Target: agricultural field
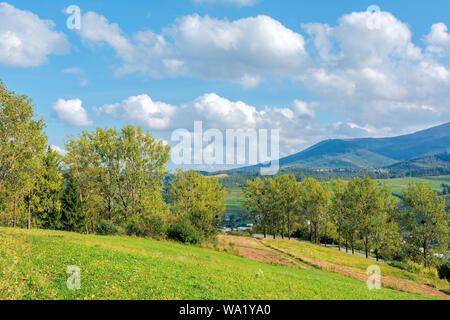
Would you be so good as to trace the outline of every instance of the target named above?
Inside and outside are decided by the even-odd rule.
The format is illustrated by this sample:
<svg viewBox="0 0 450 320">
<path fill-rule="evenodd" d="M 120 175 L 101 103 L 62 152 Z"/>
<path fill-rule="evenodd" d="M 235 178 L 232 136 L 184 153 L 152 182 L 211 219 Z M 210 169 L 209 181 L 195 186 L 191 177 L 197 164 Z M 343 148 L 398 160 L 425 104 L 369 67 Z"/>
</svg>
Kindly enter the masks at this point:
<svg viewBox="0 0 450 320">
<path fill-rule="evenodd" d="M 171 242 L 136 238 L 84 235 L 65 232 L 0 228 L 0 299 L 69 299 L 92 300 L 117 299 L 173 299 L 177 300 L 192 299 L 226 300 L 231 299 L 364 299 L 447 299 L 446 295 L 430 287 L 430 292 L 412 293 L 415 289 L 394 290 L 388 287 L 370 291 L 363 280 L 321 267 L 270 248 L 270 244 L 251 238 L 220 238 L 214 248 L 204 248 Z M 70 275 L 66 272 L 69 266 L 77 266 L 81 271 L 81 286 L 79 290 L 69 290 L 67 284 Z"/>
<path fill-rule="evenodd" d="M 374 181 L 380 185 L 384 185 L 389 186 L 394 194 L 401 195 L 402 192 L 407 189 L 408 183 L 420 182 L 424 182 L 431 187 L 437 192 L 442 192 L 442 184 L 450 184 L 450 175 L 445 176 L 426 177 L 420 178 L 405 178 L 385 179 L 381 179 Z"/>
<path fill-rule="evenodd" d="M 417 178 L 406 178 L 384 179 L 378 179 L 374 181 L 379 185 L 385 185 L 391 188 L 393 194 L 400 196 L 404 190 L 406 190 L 409 183 L 414 182 L 424 182 L 428 185 L 432 187 L 436 192 L 442 192 L 442 184 L 450 184 L 450 174 L 445 176 L 441 176 Z M 227 189 L 226 207 L 226 214 L 232 216 L 239 216 L 245 217 L 245 210 L 243 207 L 243 196 L 241 188 L 236 187 L 236 188 Z M 450 208 L 450 195 L 445 195 L 447 196 L 443 196 L 446 200 L 446 204 L 447 209 Z M 249 221 L 243 221 L 246 223 L 252 223 Z"/>
<path fill-rule="evenodd" d="M 236 227 L 250 223 L 252 223 L 246 216 L 246 212 L 243 205 L 244 198 L 243 200 L 242 188 L 227 188 L 226 192 L 227 192 L 225 201 L 226 207 L 226 211 L 225 215 L 229 217 L 231 221 L 224 221 L 225 226 L 230 227 Z M 237 220 L 236 222 L 232 219 Z"/>
</svg>

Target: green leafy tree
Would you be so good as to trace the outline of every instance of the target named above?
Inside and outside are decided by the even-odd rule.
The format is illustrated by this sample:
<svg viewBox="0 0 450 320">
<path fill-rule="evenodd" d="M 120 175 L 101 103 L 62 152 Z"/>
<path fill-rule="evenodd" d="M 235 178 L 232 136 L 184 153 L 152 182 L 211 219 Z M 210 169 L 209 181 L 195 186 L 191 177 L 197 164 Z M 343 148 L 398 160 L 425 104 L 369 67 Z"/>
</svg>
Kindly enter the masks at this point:
<svg viewBox="0 0 450 320">
<path fill-rule="evenodd" d="M 61 229 L 63 230 L 75 232 L 81 232 L 85 229 L 86 223 L 86 217 L 82 209 L 77 182 L 71 171 L 64 174 L 63 185 L 63 190 L 61 198 Z"/>
<path fill-rule="evenodd" d="M 320 241 L 321 224 L 323 227 L 323 218 L 330 206 L 330 196 L 329 192 L 325 186 L 313 178 L 307 178 L 302 182 L 301 201 L 301 210 L 310 227 L 310 241 L 317 243 L 321 242 Z"/>
<path fill-rule="evenodd" d="M 12 225 L 16 228 L 18 220 L 19 209 L 26 206 L 22 203 L 18 203 L 26 198 L 31 199 L 31 191 L 39 174 L 39 165 L 45 149 L 47 138 L 43 132 L 45 125 L 43 119 L 39 120 L 34 119 L 35 117 L 31 99 L 24 95 L 18 95 L 13 92 L 8 91 L 4 84 L 0 80 L 0 189 L 8 193 L 8 198 L 12 205 Z M 28 219 L 21 219 L 27 221 L 27 227 L 31 228 L 31 203 L 29 200 L 28 207 Z"/>
<path fill-rule="evenodd" d="M 269 221 L 268 213 L 267 192 L 267 184 L 265 180 L 261 180 L 259 177 L 254 180 L 248 180 L 244 189 L 244 206 L 246 210 L 249 214 L 250 218 L 254 221 L 255 225 L 261 225 L 265 238 L 267 237 L 267 233 Z"/>
<path fill-rule="evenodd" d="M 77 189 L 82 212 L 85 217 L 85 221 L 84 232 L 88 234 L 94 230 L 95 226 L 100 220 L 100 214 L 103 210 L 104 204 L 100 188 L 97 177 L 102 169 L 98 165 L 98 158 L 95 152 L 89 132 L 85 131 L 79 136 L 79 139 L 70 138 L 66 145 L 67 155 L 65 156 L 64 161 L 69 169 L 77 185 Z"/>
<path fill-rule="evenodd" d="M 345 222 L 345 209 L 344 196 L 347 183 L 343 180 L 332 180 L 332 184 L 333 192 L 331 214 L 332 220 L 335 225 L 337 229 L 338 237 L 338 248 L 340 252 L 341 250 L 342 235 L 343 231 Z"/>
<path fill-rule="evenodd" d="M 191 171 L 184 172 L 179 170 L 177 176 L 171 181 L 170 192 L 170 198 L 174 214 L 179 219 L 187 219 L 201 235 L 203 239 L 209 239 L 214 236 L 217 232 L 216 228 L 219 217 L 225 212 L 225 189 L 219 184 L 218 179 L 206 177 L 197 172 Z"/>
<path fill-rule="evenodd" d="M 301 210 L 301 186 L 297 181 L 294 175 L 285 175 L 274 178 L 274 184 L 276 192 L 276 196 L 274 204 L 280 211 L 280 218 L 281 216 L 283 227 L 284 225 L 287 230 L 288 237 L 290 240 L 293 228 L 296 223 L 298 219 L 299 213 Z"/>
<path fill-rule="evenodd" d="M 445 200 L 440 198 L 429 186 L 423 183 L 412 183 L 408 185 L 408 189 L 403 195 L 403 200 L 404 204 L 408 209 L 408 215 L 410 223 L 410 236 L 408 239 L 408 245 L 415 249 L 422 252 L 421 257 L 421 262 L 428 268 L 439 255 L 447 255 L 447 251 L 449 243 L 449 214 L 445 210 Z"/>
<path fill-rule="evenodd" d="M 42 228 L 51 229 L 60 229 L 61 215 L 61 203 L 60 201 L 62 189 L 61 156 L 49 148 L 48 149 L 42 160 L 41 171 L 36 181 L 32 194 L 32 210 L 37 219 L 37 225 Z"/>
</svg>

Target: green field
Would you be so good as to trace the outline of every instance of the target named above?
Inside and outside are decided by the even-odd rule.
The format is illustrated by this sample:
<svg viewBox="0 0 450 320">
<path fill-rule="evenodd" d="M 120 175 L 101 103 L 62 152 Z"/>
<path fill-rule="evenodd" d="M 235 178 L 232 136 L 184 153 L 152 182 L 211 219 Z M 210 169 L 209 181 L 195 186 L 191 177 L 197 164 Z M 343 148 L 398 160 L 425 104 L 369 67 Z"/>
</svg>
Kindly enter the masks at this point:
<svg viewBox="0 0 450 320">
<path fill-rule="evenodd" d="M 406 190 L 409 183 L 414 182 L 424 182 L 431 187 L 437 192 L 442 192 L 442 184 L 450 184 L 450 174 L 445 176 L 426 177 L 420 178 L 406 178 L 384 179 L 379 179 L 374 181 L 380 185 L 385 185 L 391 188 L 392 192 L 396 195 L 400 196 L 404 190 Z M 243 207 L 243 197 L 241 188 L 231 188 L 227 189 L 226 208 L 226 214 L 234 216 L 245 216 L 245 211 Z M 447 204 L 447 208 L 450 208 L 450 195 L 446 195 L 448 196 L 444 196 Z M 246 223 L 251 223 L 250 221 L 246 221 Z"/>
<path fill-rule="evenodd" d="M 400 195 L 405 190 L 406 190 L 409 183 L 420 182 L 424 182 L 438 192 L 442 192 L 442 184 L 450 184 L 450 175 L 444 176 L 427 177 L 419 178 L 404 178 L 390 179 L 386 179 L 374 180 L 380 185 L 385 185 L 391 188 L 393 193 Z"/>
<path fill-rule="evenodd" d="M 248 219 L 246 217 L 246 213 L 243 204 L 244 198 L 243 200 L 242 188 L 228 188 L 225 202 L 226 206 L 226 213 L 231 219 L 236 218 L 240 218 L 240 221 L 234 222 L 224 223 L 229 227 L 235 227 L 249 223 L 253 223 Z"/>
<path fill-rule="evenodd" d="M 332 272 L 317 270 L 308 270 L 252 261 L 229 253 L 175 243 L 134 238 L 89 236 L 70 233 L 50 231 L 30 231 L 0 228 L 0 299 L 182 299 L 211 299 L 216 300 L 239 299 L 419 299 L 428 297 L 389 289 L 369 291 L 364 282 Z M 77 265 L 81 270 L 81 289 L 72 291 L 67 288 L 66 281 L 70 275 L 66 273 L 67 267 Z"/>
</svg>

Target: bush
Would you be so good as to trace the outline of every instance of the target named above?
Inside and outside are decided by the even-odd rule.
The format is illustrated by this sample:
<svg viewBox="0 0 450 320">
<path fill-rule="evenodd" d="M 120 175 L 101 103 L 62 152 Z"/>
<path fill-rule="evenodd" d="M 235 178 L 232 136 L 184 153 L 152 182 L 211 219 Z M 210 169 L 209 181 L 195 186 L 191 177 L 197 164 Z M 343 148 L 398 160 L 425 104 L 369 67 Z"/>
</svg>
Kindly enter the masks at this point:
<svg viewBox="0 0 450 320">
<path fill-rule="evenodd" d="M 130 236 L 145 237 L 151 237 L 157 239 L 163 238 L 166 234 L 167 226 L 164 219 L 164 216 L 156 213 L 143 216 L 139 216 L 129 219 L 125 227 L 126 234 Z"/>
<path fill-rule="evenodd" d="M 439 266 L 438 270 L 439 278 L 448 280 L 449 282 L 450 280 L 450 262 L 447 261 Z"/>
<path fill-rule="evenodd" d="M 133 218 L 129 219 L 125 226 L 125 230 L 127 235 L 130 236 L 145 237 L 146 235 L 146 230 L 145 225 L 141 219 L 134 217 L 136 218 Z"/>
<path fill-rule="evenodd" d="M 168 238 L 185 243 L 196 244 L 204 240 L 201 234 L 190 221 L 189 219 L 185 218 L 179 218 L 174 224 L 169 227 L 168 232 Z"/>
<path fill-rule="evenodd" d="M 96 226 L 95 232 L 96 230 L 96 234 L 101 235 L 113 235 L 118 233 L 118 229 L 117 228 L 112 222 L 103 220 Z"/>
</svg>

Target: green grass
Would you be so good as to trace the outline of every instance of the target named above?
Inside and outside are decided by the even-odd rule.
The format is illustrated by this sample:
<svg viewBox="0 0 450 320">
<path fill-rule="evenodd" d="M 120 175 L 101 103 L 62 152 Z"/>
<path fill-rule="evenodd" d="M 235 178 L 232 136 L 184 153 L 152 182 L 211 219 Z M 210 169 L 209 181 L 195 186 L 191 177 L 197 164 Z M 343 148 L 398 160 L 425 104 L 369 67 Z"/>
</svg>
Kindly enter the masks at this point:
<svg viewBox="0 0 450 320">
<path fill-rule="evenodd" d="M 408 280 L 417 281 L 430 284 L 438 289 L 450 290 L 450 286 L 448 281 L 437 279 L 424 274 L 418 274 L 409 272 L 383 263 L 379 263 L 359 256 L 337 251 L 337 250 L 321 246 L 306 242 L 291 241 L 285 240 L 269 240 L 265 240 L 270 246 L 287 252 L 295 256 L 304 257 L 316 260 L 324 261 L 341 265 L 360 269 L 365 271 L 370 266 L 375 265 L 379 266 L 382 274 L 385 275 Z"/>
<path fill-rule="evenodd" d="M 134 238 L 88 236 L 62 232 L 36 230 L 32 231 L 0 228 L 0 299 L 212 299 L 217 300 L 240 299 L 422 299 L 428 297 L 386 289 L 369 291 L 364 282 L 349 278 L 335 273 L 318 270 L 304 270 L 246 260 L 228 253 L 174 243 Z M 66 271 L 69 265 L 79 266 L 82 272 L 81 290 L 70 291 L 65 284 L 68 278 Z"/>
<path fill-rule="evenodd" d="M 234 223 L 236 226 L 253 222 L 246 218 L 246 212 L 243 205 L 244 197 L 243 199 L 242 188 L 235 188 L 228 188 L 225 202 L 226 206 L 226 210 L 225 214 L 234 217 L 239 217 L 242 219 L 240 222 Z"/>
<path fill-rule="evenodd" d="M 406 190 L 409 183 L 414 182 L 412 183 L 419 182 L 424 182 L 435 190 L 435 191 L 442 192 L 442 184 L 450 184 L 450 174 L 445 176 L 428 177 L 420 178 L 406 178 L 388 179 L 384 179 L 374 180 L 380 185 L 385 185 L 391 188 L 393 193 L 400 195 Z"/>
</svg>

